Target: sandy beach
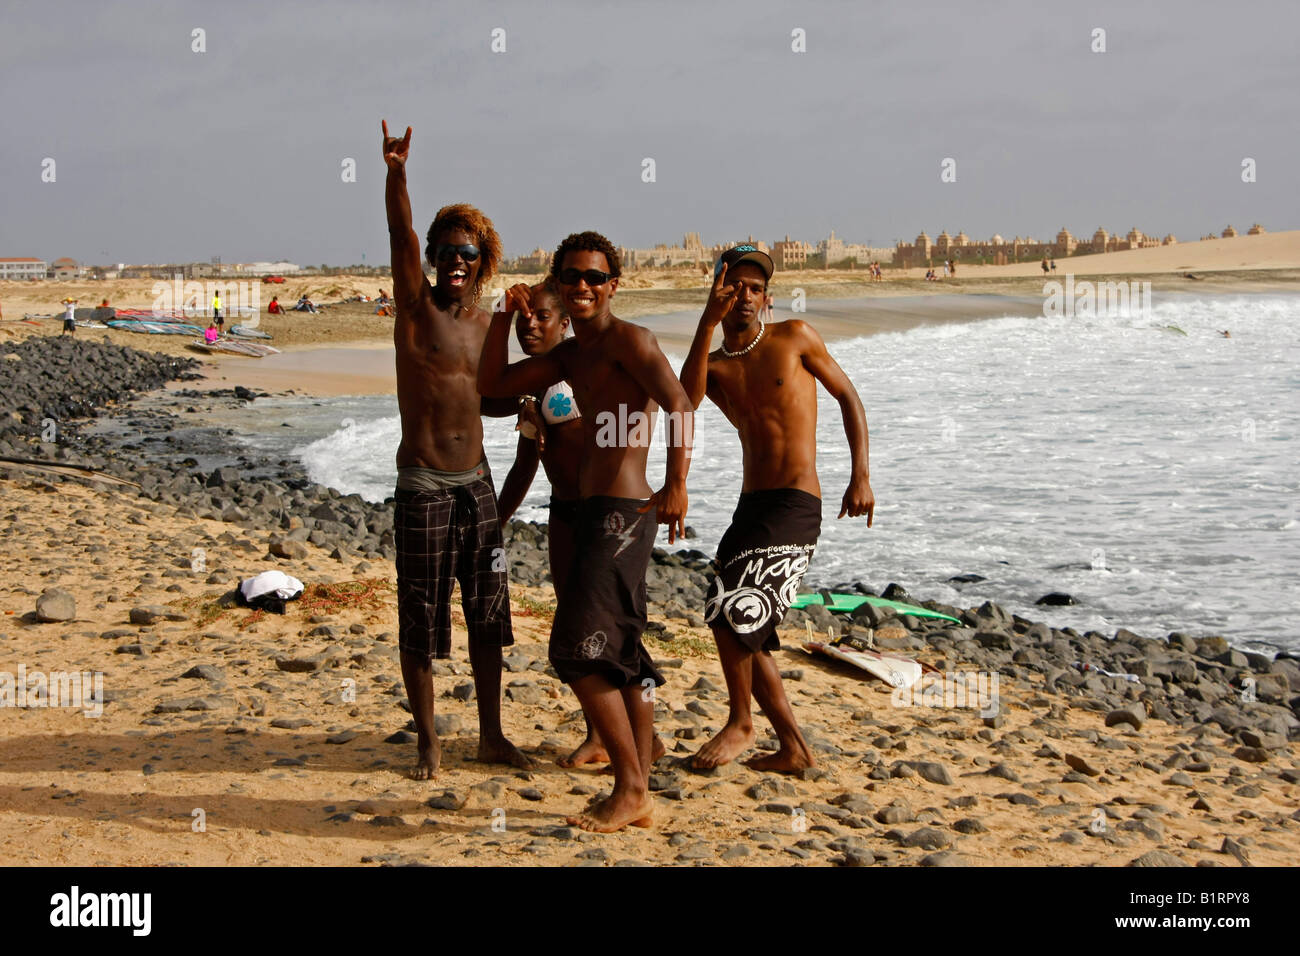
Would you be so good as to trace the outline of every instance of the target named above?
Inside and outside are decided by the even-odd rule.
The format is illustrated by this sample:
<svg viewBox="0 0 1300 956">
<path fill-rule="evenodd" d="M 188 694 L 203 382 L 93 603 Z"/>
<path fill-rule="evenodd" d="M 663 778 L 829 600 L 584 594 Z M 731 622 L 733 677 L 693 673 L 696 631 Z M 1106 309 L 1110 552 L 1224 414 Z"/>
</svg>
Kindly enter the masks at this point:
<svg viewBox="0 0 1300 956">
<path fill-rule="evenodd" d="M 538 761 L 532 772 L 474 763 L 477 729 L 459 608 L 455 657 L 435 667 L 445 763 L 434 783 L 414 782 L 404 773 L 415 755 L 397 661 L 394 569 L 371 512 L 368 538 L 341 521 L 287 516 L 283 487 L 208 478 L 122 460 L 116 470 L 146 491 L 10 466 L 0 468 L 3 499 L 0 671 L 102 673 L 106 702 L 98 718 L 73 708 L 5 709 L 0 843 L 9 858 L 40 864 L 368 864 L 409 862 L 503 865 L 723 864 L 730 865 L 1288 865 L 1300 858 L 1300 754 L 1286 700 L 1300 690 L 1300 670 L 1291 660 L 1238 657 L 1225 645 L 1150 640 L 1116 654 L 1146 675 L 1138 684 L 1068 673 L 1071 647 L 1122 646 L 1126 638 L 1064 634 L 984 607 L 956 609 L 969 624 L 950 634 L 892 620 L 874 632 L 942 671 L 976 666 L 1001 670 L 1000 707 L 993 717 L 965 707 L 897 706 L 889 686 L 801 648 L 810 618 L 792 615 L 777 658 L 821 768 L 791 779 L 756 773 L 738 763 L 700 774 L 687 761 L 725 716 L 726 697 L 709 634 L 694 609 L 656 602 L 647 644 L 670 677 L 657 702 L 657 727 L 669 750 L 654 768 L 655 826 L 606 837 L 582 833 L 563 820 L 609 784 L 599 769 L 563 770 L 554 762 L 581 739 L 576 699 L 546 668 L 546 638 L 555 605 L 536 540 L 516 531 L 510 554 L 521 575 L 511 589 L 517 643 L 507 657 L 505 731 Z M 317 314 L 263 318 L 284 354 L 257 361 L 234 357 L 203 363 L 204 382 L 170 382 L 169 390 L 250 388 L 315 396 L 392 391 L 391 323 L 366 304 L 346 303 Z M 814 323 L 831 339 L 1023 311 L 1041 303 L 1041 278 L 1029 267 L 988 267 L 943 284 L 901 277 L 872 285 L 850 275 L 800 276 Z M 1081 259 L 1068 265 L 1078 274 L 1149 277 L 1157 290 L 1186 294 L 1300 289 L 1300 232 Z M 686 349 L 705 290 L 703 281 L 634 275 L 617 299 L 627 318 L 650 316 L 666 350 Z M 44 311 L 64 295 L 144 307 L 142 285 L 16 288 L 0 288 L 5 310 L 0 346 L 58 332 L 55 322 L 12 322 L 15 310 Z M 229 591 L 241 578 L 275 566 L 303 579 L 308 593 L 280 617 L 229 606 Z M 83 338 L 194 357 L 174 338 L 94 330 Z M 76 608 L 64 621 L 38 622 L 34 604 L 51 588 L 71 594 Z M 374 294 L 382 282 L 335 278 L 301 288 L 316 296 Z M 1255 712 L 1231 697 L 1252 668 L 1273 696 Z M 773 288 L 779 300 L 792 294 L 797 278 L 783 274 Z M 1208 272 L 1199 281 L 1157 268 Z M 264 524 L 279 500 L 283 525 Z M 292 281 L 279 289 L 290 302 L 301 290 Z M 758 747 L 773 746 L 761 720 Z M 58 449 L 29 444 L 33 456 Z"/>
<path fill-rule="evenodd" d="M 567 827 L 564 818 L 609 784 L 600 770 L 565 771 L 554 763 L 580 740 L 581 713 L 566 687 L 542 670 L 553 600 L 549 587 L 512 587 L 516 645 L 508 654 L 503 711 L 507 733 L 539 762 L 534 772 L 475 764 L 476 706 L 463 698 L 470 672 L 462 639 L 452 660 L 435 665 L 445 762 L 435 782 L 415 782 L 403 774 L 414 755 L 397 664 L 392 565 L 331 555 L 311 544 L 294 561 L 266 557 L 266 533 L 180 515 L 175 508 L 111 491 L 18 476 L 0 480 L 6 506 L 0 649 L 7 669 L 102 672 L 107 703 L 98 718 L 70 708 L 5 711 L 0 842 L 8 859 L 44 865 L 457 863 L 467 865 L 772 864 L 1083 865 L 1288 865 L 1300 857 L 1300 830 L 1295 815 L 1298 749 L 1290 742 L 1258 761 L 1217 725 L 1179 727 L 1151 718 L 1137 730 L 1040 679 L 1003 678 L 996 718 L 968 708 L 894 707 L 889 686 L 802 650 L 798 630 L 786 630 L 777 658 L 822 770 L 791 779 L 756 773 L 737 763 L 703 774 L 682 766 L 725 714 L 725 694 L 707 630 L 653 614 L 668 639 L 646 638 L 670 680 L 657 699 L 657 726 L 670 750 L 655 768 L 655 827 L 599 837 Z M 275 566 L 301 577 L 310 589 L 283 617 L 221 606 L 220 597 L 238 577 Z M 53 586 L 76 594 L 75 619 L 50 625 L 24 619 L 40 591 Z M 931 647 L 916 656 L 944 667 L 943 653 Z"/>
<path fill-rule="evenodd" d="M 325 396 L 393 393 L 392 317 L 377 316 L 375 303 L 345 301 L 357 295 L 372 298 L 392 284 L 387 277 L 340 275 L 288 279 L 283 285 L 261 285 L 262 312 L 258 326 L 283 353 L 254 361 L 239 355 L 206 358 L 214 388 L 240 384 L 269 391 Z M 920 325 L 1042 312 L 1044 277 L 1037 262 L 1004 266 L 960 266 L 958 277 L 938 282 L 924 281 L 924 269 L 887 270 L 885 282 L 872 282 L 862 270 L 778 272 L 771 283 L 778 317 L 788 317 L 796 290 L 802 290 L 808 310 L 797 315 L 813 323 L 827 341 L 911 328 Z M 1063 282 L 1067 273 L 1097 281 L 1151 282 L 1153 297 L 1300 291 L 1300 230 L 1061 259 L 1054 279 Z M 154 280 L 0 282 L 0 342 L 60 332 L 60 301 L 68 296 L 89 307 L 107 298 L 115 308 L 147 309 L 152 306 Z M 614 302 L 616 314 L 651 327 L 666 351 L 685 354 L 708 292 L 708 280 L 693 269 L 635 271 L 624 276 Z M 95 329 L 79 333 L 150 351 L 194 357 L 187 338 Z M 304 293 L 324 309 L 319 313 L 264 314 L 272 294 L 290 304 Z M 538 280 L 538 276 L 505 274 L 492 280 L 493 289 Z"/>
</svg>

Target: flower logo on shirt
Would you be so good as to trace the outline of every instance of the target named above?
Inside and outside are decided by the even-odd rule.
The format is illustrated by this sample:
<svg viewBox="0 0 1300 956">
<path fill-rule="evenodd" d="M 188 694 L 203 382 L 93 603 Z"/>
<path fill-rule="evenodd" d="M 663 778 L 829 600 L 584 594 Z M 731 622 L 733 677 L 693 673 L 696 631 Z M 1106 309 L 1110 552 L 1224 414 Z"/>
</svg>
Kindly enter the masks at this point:
<svg viewBox="0 0 1300 956">
<path fill-rule="evenodd" d="M 548 402 L 548 405 L 553 415 L 558 418 L 562 418 L 569 415 L 572 409 L 572 402 L 568 395 L 557 393 L 552 395 Z"/>
</svg>

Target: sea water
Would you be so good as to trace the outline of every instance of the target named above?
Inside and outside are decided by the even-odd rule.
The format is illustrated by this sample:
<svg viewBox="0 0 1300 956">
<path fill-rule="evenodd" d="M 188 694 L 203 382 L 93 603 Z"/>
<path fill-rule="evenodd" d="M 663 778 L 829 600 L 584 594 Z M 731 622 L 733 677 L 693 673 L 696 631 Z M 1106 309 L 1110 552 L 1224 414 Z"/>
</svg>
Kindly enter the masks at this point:
<svg viewBox="0 0 1300 956">
<path fill-rule="evenodd" d="M 1199 298 L 1158 296 L 1149 314 L 1066 318 L 1026 315 L 944 324 L 833 342 L 828 347 L 860 392 L 870 427 L 871 482 L 877 501 L 873 527 L 863 518 L 837 518 L 851 467 L 839 406 L 820 390 L 817 459 L 824 504 L 822 537 L 805 582 L 822 586 L 860 580 L 877 590 L 897 581 L 915 595 L 970 607 L 988 599 L 1034 620 L 1111 634 L 1118 626 L 1158 638 L 1175 629 L 1195 635 L 1222 634 L 1238 645 L 1300 650 L 1300 543 L 1297 516 L 1300 403 L 1300 295 L 1238 295 Z M 392 494 L 400 426 L 393 396 L 335 399 L 261 399 L 258 406 L 291 419 L 294 428 L 246 436 L 254 446 L 300 457 L 315 481 L 378 501 Z M 742 477 L 739 440 L 718 410 L 707 400 L 698 413 L 687 522 L 699 536 L 684 543 L 712 554 L 736 503 Z M 485 420 L 485 447 L 498 487 L 507 475 L 517 440 L 513 419 Z M 549 490 L 541 469 L 519 517 L 544 521 Z M 661 433 L 651 454 L 650 481 L 658 488 L 665 467 Z M 1078 604 L 1061 607 L 1034 606 L 1047 592 L 1067 592 Z M 948 581 L 958 574 L 980 574 L 985 580 L 965 585 Z M 668 356 L 677 370 L 684 356 Z"/>
</svg>

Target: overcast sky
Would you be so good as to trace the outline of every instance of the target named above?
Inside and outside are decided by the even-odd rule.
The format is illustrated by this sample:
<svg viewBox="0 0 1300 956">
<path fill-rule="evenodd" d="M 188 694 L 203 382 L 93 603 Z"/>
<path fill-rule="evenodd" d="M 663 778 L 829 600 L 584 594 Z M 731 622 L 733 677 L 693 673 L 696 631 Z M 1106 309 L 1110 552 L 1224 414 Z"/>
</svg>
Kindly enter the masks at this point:
<svg viewBox="0 0 1300 956">
<path fill-rule="evenodd" d="M 886 246 L 920 231 L 1049 238 L 1064 224 L 1078 235 L 1133 227 L 1186 240 L 1259 221 L 1271 231 L 1300 228 L 1300 59 L 1295 50 L 1300 8 L 1292 2 L 1013 3 L 711 2 L 264 3 L 0 2 L 0 256 L 73 257 L 84 262 L 288 259 L 302 264 L 388 261 L 379 119 L 397 131 L 413 126 L 409 174 L 416 229 L 422 236 L 440 204 L 476 203 L 494 220 L 509 255 L 555 245 L 570 231 L 594 227 L 620 245 L 645 246 L 699 231 L 706 244 L 787 234 L 814 242 L 832 228 L 846 240 Z M 1257 162 L 1257 183 L 1241 182 L 1244 157 Z M 939 180 L 945 157 L 956 159 L 956 183 Z M 356 183 L 342 182 L 343 159 L 356 159 Z M 1105 28 L 1106 53 L 1090 52 L 1096 27 Z M 794 29 L 806 31 L 806 53 L 791 52 Z M 506 53 L 492 52 L 492 31 L 504 28 Z M 642 160 L 654 159 L 656 182 L 642 182 Z M 207 52 L 192 52 L 192 31 L 202 28 Z M 54 159 L 55 183 L 41 182 L 44 159 Z"/>
</svg>

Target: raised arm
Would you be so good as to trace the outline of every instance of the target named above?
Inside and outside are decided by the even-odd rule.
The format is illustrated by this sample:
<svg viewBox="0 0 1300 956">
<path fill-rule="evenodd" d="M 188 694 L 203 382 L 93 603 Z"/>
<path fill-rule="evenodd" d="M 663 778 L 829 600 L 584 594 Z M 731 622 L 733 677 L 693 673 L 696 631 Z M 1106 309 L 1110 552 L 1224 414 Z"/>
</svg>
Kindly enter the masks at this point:
<svg viewBox="0 0 1300 956">
<path fill-rule="evenodd" d="M 681 370 L 680 381 L 693 408 L 698 409 L 708 390 L 708 356 L 714 330 L 732 309 L 736 295 L 735 285 L 725 286 L 726 267 L 725 262 L 714 282 L 705 308 L 701 316 L 690 350 Z"/>
<path fill-rule="evenodd" d="M 865 411 L 855 387 L 839 365 L 830 355 L 821 337 L 812 326 L 800 320 L 791 320 L 800 339 L 802 363 L 839 404 L 851 454 L 851 479 L 843 498 L 841 511 L 837 517 L 867 515 L 869 528 L 873 524 L 875 501 L 869 479 L 869 437 Z"/>
<path fill-rule="evenodd" d="M 398 316 L 413 316 L 413 307 L 423 293 L 427 282 L 423 272 L 419 237 L 414 230 L 406 180 L 406 166 L 412 129 L 408 126 L 403 138 L 399 139 L 389 136 L 386 121 L 381 121 L 383 134 L 383 157 L 388 168 L 385 190 L 385 196 L 393 277 L 393 294 Z"/>
<path fill-rule="evenodd" d="M 565 342 L 546 354 L 526 358 L 513 364 L 508 363 L 508 345 L 514 310 L 530 310 L 530 286 L 519 284 L 508 290 L 502 312 L 493 313 L 478 365 L 477 385 L 481 395 L 488 398 L 501 398 L 526 394 L 543 394 L 545 390 L 565 377 L 564 366 L 556 354 L 565 348 Z"/>
</svg>

